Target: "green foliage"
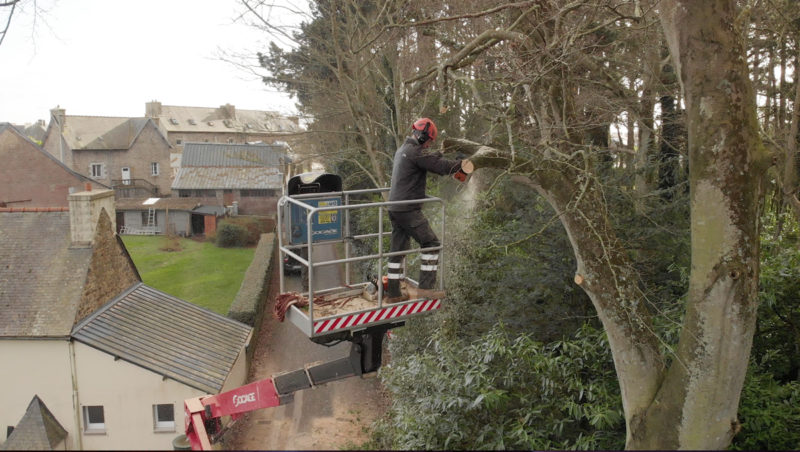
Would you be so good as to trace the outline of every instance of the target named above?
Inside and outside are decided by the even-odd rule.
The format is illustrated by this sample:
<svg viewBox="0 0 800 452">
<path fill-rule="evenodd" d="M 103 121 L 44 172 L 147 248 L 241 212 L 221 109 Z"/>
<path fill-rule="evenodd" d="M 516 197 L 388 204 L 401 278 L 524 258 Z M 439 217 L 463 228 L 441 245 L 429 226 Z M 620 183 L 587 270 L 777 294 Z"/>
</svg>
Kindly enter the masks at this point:
<svg viewBox="0 0 800 452">
<path fill-rule="evenodd" d="M 217 230 L 216 241 L 216 245 L 224 248 L 239 247 L 245 247 L 247 243 L 247 230 L 242 226 L 230 223 L 222 223 Z"/>
<path fill-rule="evenodd" d="M 373 447 L 388 449 L 447 449 L 454 450 L 477 449 L 621 449 L 624 445 L 624 422 L 618 386 L 614 377 L 614 368 L 604 334 L 588 326 L 579 329 L 572 338 L 547 344 L 536 343 L 529 335 L 514 336 L 502 324 L 471 342 L 448 340 L 435 336 L 422 351 L 397 358 L 396 349 L 405 347 L 405 331 L 399 332 L 389 345 L 395 360 L 380 372 L 394 401 L 387 418 L 376 429 Z"/>
<path fill-rule="evenodd" d="M 753 344 L 753 356 L 759 357 L 759 365 L 763 371 L 771 373 L 777 380 L 785 382 L 800 379 L 800 305 L 796 302 L 800 294 L 800 254 L 797 250 L 799 242 L 800 228 L 792 215 L 788 213 L 777 214 L 768 211 L 763 221 L 762 248 L 762 262 L 759 285 L 760 302 L 757 329 Z"/>
<path fill-rule="evenodd" d="M 246 216 L 228 217 L 221 221 L 214 238 L 215 243 L 221 247 L 247 247 L 257 245 L 262 233 L 268 232 L 268 224 L 265 220 Z"/>
<path fill-rule="evenodd" d="M 796 450 L 800 445 L 800 382 L 796 381 L 782 384 L 774 379 L 771 375 L 760 372 L 757 366 L 751 366 L 743 389 L 738 416 L 742 427 L 741 432 L 734 437 L 731 449 L 736 450 Z"/>
<path fill-rule="evenodd" d="M 532 333 L 537 340 L 556 340 L 574 330 L 592 310 L 588 297 L 572 282 L 575 263 L 568 239 L 555 214 L 539 196 L 531 196 L 529 189 L 521 189 L 509 181 L 503 181 L 491 192 L 477 201 L 466 229 L 458 218 L 464 216 L 463 206 L 454 206 L 456 211 L 448 213 L 448 223 L 453 230 L 449 236 L 447 255 L 458 257 L 448 261 L 448 310 L 442 314 L 446 330 L 458 338 L 465 334 L 461 325 L 468 325 L 467 334 L 480 335 L 501 321 L 513 332 Z"/>
<path fill-rule="evenodd" d="M 240 287 L 246 271 L 253 258 L 255 248 L 235 248 L 231 249 L 219 248 L 208 242 L 203 243 L 188 239 L 180 239 L 180 251 L 169 252 L 159 251 L 166 239 L 162 236 L 128 236 L 122 238 L 144 282 L 153 287 L 180 298 L 223 315 L 227 313 Z"/>
</svg>

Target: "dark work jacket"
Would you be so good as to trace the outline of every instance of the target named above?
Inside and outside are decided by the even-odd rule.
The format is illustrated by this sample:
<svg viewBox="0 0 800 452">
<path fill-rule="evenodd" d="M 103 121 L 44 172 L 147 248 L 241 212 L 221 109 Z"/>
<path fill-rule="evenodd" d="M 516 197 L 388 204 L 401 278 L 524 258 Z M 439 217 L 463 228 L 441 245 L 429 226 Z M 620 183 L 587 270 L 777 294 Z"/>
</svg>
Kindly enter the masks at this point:
<svg viewBox="0 0 800 452">
<path fill-rule="evenodd" d="M 420 199 L 426 198 L 426 187 L 427 171 L 440 175 L 447 175 L 456 173 L 461 167 L 461 160 L 449 160 L 444 158 L 440 152 L 433 152 L 419 144 L 416 138 L 408 137 L 403 144 L 396 152 L 394 158 L 390 193 L 389 200 L 394 201 Z M 421 209 L 421 204 L 390 205 L 387 210 L 394 211 L 407 211 Z"/>
</svg>

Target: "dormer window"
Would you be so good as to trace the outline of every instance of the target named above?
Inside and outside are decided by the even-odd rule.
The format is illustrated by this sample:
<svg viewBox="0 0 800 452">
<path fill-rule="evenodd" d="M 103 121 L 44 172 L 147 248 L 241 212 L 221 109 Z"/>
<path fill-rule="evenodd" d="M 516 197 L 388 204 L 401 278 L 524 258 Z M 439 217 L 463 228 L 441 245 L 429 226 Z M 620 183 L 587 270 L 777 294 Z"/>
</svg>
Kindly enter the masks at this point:
<svg viewBox="0 0 800 452">
<path fill-rule="evenodd" d="M 174 118 L 170 118 L 169 121 L 170 123 L 174 125 L 178 125 L 179 124 L 178 120 Z"/>
<path fill-rule="evenodd" d="M 210 126 L 214 126 L 214 122 L 210 121 L 209 121 L 206 123 Z"/>
<path fill-rule="evenodd" d="M 193 119 L 189 119 L 188 121 L 190 125 L 195 125 L 197 124 L 195 120 Z"/>
</svg>

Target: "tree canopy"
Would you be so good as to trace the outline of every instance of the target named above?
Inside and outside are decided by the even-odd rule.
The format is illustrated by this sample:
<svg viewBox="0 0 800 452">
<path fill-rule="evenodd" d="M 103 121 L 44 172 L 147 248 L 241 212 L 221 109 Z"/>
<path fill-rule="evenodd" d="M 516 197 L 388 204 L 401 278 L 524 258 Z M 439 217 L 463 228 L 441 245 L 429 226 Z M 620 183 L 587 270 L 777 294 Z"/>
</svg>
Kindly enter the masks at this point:
<svg viewBox="0 0 800 452">
<path fill-rule="evenodd" d="M 440 127 L 442 152 L 467 154 L 479 168 L 466 190 L 456 189 L 453 181 L 442 181 L 433 188 L 453 200 L 448 213 L 463 219 L 450 232 L 449 243 L 464 257 L 448 266 L 448 306 L 444 313 L 403 333 L 392 346 L 392 367 L 383 376 L 395 402 L 376 440 L 380 447 L 421 448 L 656 448 L 797 447 L 800 409 L 776 410 L 786 400 L 797 401 L 800 372 L 800 315 L 794 278 L 800 203 L 798 199 L 797 156 L 800 86 L 793 77 L 800 61 L 800 8 L 792 1 L 587 0 L 423 2 L 311 1 L 311 16 L 292 37 L 296 45 L 288 50 L 273 45 L 258 56 L 270 73 L 265 82 L 294 92 L 316 138 L 314 153 L 344 176 L 348 187 L 387 186 L 392 155 L 416 116 L 430 116 Z M 411 381 L 426 389 L 410 395 L 401 389 Z M 435 414 L 449 420 L 435 426 Z M 774 388 L 767 394 L 754 382 Z"/>
</svg>

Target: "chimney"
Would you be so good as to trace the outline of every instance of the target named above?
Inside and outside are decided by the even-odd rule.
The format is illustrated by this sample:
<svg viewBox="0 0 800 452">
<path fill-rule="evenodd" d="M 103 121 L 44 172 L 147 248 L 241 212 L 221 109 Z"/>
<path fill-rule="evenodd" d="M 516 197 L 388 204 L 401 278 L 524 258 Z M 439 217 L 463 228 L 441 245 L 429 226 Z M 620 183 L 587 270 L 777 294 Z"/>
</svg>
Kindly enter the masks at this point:
<svg viewBox="0 0 800 452">
<path fill-rule="evenodd" d="M 89 246 L 94 243 L 95 235 L 100 213 L 104 208 L 112 223 L 113 230 L 116 230 L 115 198 L 113 190 L 92 190 L 75 193 L 68 195 L 70 219 L 70 226 L 72 246 Z"/>
<path fill-rule="evenodd" d="M 220 106 L 220 110 L 221 110 L 225 119 L 232 119 L 230 120 L 236 119 L 235 114 L 235 106 L 228 103 L 224 105 Z"/>
<path fill-rule="evenodd" d="M 158 101 L 154 100 L 146 103 L 146 117 L 151 118 L 159 118 L 162 113 L 162 104 Z"/>
<path fill-rule="evenodd" d="M 56 121 L 59 130 L 62 130 L 66 120 L 65 109 L 61 108 L 58 106 L 50 110 L 51 114 L 51 118 Z"/>
</svg>

